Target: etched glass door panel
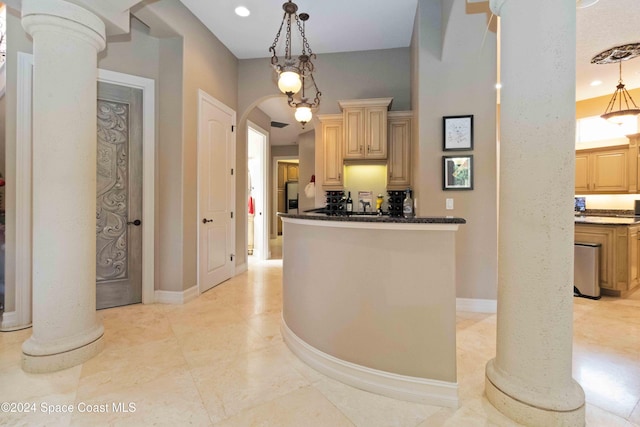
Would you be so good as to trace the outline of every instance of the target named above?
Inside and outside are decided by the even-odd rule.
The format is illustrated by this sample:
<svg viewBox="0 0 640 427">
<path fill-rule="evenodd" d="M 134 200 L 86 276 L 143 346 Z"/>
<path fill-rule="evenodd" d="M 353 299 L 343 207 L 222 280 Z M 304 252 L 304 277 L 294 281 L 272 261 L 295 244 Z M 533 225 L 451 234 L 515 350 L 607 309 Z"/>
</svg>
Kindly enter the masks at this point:
<svg viewBox="0 0 640 427">
<path fill-rule="evenodd" d="M 96 213 L 96 290 L 97 308 L 113 307 L 141 302 L 142 288 L 142 244 L 142 225 L 141 221 L 142 206 L 142 90 L 105 83 L 98 83 L 97 120 L 97 188 Z"/>
</svg>

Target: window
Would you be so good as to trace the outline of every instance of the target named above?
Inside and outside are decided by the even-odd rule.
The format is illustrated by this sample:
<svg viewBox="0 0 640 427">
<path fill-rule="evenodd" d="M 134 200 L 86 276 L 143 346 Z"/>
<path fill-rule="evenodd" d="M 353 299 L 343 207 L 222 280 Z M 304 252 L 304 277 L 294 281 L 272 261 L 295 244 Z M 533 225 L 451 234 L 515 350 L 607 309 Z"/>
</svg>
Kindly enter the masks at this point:
<svg viewBox="0 0 640 427">
<path fill-rule="evenodd" d="M 596 141 L 611 140 L 624 138 L 628 135 L 638 133 L 638 122 L 635 118 L 626 123 L 619 125 L 610 123 L 598 116 L 583 118 L 577 120 L 576 131 L 576 144 Z"/>
</svg>

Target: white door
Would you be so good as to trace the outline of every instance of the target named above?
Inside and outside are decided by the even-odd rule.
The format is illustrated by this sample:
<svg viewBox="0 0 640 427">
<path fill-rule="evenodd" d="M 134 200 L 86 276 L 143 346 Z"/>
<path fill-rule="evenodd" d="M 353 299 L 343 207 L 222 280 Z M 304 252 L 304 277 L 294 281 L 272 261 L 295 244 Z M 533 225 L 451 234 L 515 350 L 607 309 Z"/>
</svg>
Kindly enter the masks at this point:
<svg viewBox="0 0 640 427">
<path fill-rule="evenodd" d="M 268 214 L 266 191 L 267 174 L 266 171 L 266 163 L 268 140 L 268 134 L 262 129 L 252 124 L 248 128 L 248 165 L 251 178 L 249 192 L 249 196 L 253 198 L 254 206 L 253 231 L 253 243 L 254 241 L 253 255 L 258 259 L 263 260 L 269 258 L 268 242 Z"/>
<path fill-rule="evenodd" d="M 203 292 L 232 277 L 234 273 L 235 223 L 233 208 L 235 203 L 235 179 L 233 172 L 235 157 L 235 149 L 233 127 L 235 123 L 235 112 L 200 90 L 199 99 L 198 149 L 199 255 L 199 291 Z"/>
</svg>

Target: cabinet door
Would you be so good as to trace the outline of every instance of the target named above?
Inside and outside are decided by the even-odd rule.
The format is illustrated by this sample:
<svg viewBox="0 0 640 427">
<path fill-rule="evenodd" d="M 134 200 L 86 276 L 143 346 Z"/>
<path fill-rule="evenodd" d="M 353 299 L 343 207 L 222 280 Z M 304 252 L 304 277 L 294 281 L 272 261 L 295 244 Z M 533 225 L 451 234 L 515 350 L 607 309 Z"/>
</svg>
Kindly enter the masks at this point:
<svg viewBox="0 0 640 427">
<path fill-rule="evenodd" d="M 628 260 L 629 278 L 627 291 L 634 288 L 640 283 L 640 270 L 639 266 L 640 244 L 640 240 L 638 240 L 639 234 L 638 232 L 640 227 L 629 227 L 629 242 L 628 249 L 629 253 Z"/>
<path fill-rule="evenodd" d="M 365 142 L 366 148 L 365 157 L 371 159 L 387 159 L 387 107 L 370 107 L 365 110 L 366 118 L 365 122 L 366 126 Z"/>
<path fill-rule="evenodd" d="M 296 164 L 291 164 L 287 166 L 287 181 L 298 181 L 299 179 L 299 166 Z"/>
<path fill-rule="evenodd" d="M 410 154 L 412 137 L 411 120 L 410 118 L 391 118 L 388 123 L 389 128 L 388 137 L 389 150 L 388 163 L 388 187 L 392 188 L 399 187 L 405 188 L 410 186 Z"/>
<path fill-rule="evenodd" d="M 591 153 L 593 165 L 593 181 L 592 190 L 603 192 L 624 192 L 628 191 L 628 150 L 611 150 L 611 151 Z"/>
<path fill-rule="evenodd" d="M 343 182 L 343 165 L 342 148 L 343 129 L 342 120 L 333 120 L 322 123 L 322 134 L 324 161 L 324 171 L 323 186 L 341 187 Z"/>
<path fill-rule="evenodd" d="M 590 192 L 589 173 L 589 158 L 590 158 L 588 153 L 576 153 L 575 174 L 575 194 L 582 194 Z"/>
<path fill-rule="evenodd" d="M 365 145 L 365 108 L 349 108 L 344 110 L 344 159 L 361 159 L 365 157 L 366 148 Z"/>
</svg>

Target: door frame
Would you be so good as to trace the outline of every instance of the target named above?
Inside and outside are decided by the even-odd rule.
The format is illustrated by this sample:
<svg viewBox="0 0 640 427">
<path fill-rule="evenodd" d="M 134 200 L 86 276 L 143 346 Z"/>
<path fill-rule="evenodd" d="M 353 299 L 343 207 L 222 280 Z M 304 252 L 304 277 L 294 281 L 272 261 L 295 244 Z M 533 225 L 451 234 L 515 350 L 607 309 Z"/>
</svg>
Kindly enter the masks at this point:
<svg viewBox="0 0 640 427">
<path fill-rule="evenodd" d="M 33 55 L 18 51 L 17 72 L 16 160 L 15 195 L 15 263 L 6 267 L 14 270 L 15 284 L 15 311 L 3 314 L 0 330 L 28 327 L 31 323 L 32 281 L 31 273 L 32 263 L 31 221 L 32 217 L 32 158 L 32 101 Z M 154 277 L 155 195 L 155 80 L 146 78 L 102 69 L 98 69 L 98 81 L 140 89 L 143 93 L 143 187 L 142 280 L 142 304 L 148 304 L 155 302 Z"/>
<path fill-rule="evenodd" d="M 278 197 L 277 191 L 278 179 L 278 161 L 295 160 L 299 160 L 299 156 L 274 156 L 272 164 L 272 176 L 273 178 L 271 191 L 272 191 L 271 229 L 270 238 L 274 239 L 278 237 L 277 230 L 278 225 L 277 221 Z"/>
<path fill-rule="evenodd" d="M 264 260 L 270 259 L 271 256 L 269 248 L 270 233 L 269 220 L 270 205 L 268 193 L 268 171 L 269 141 L 269 133 L 265 130 L 251 121 L 247 120 L 247 152 L 248 154 L 249 134 L 249 128 L 254 131 L 264 136 L 264 146 L 262 150 L 262 164 L 261 189 L 264 205 L 264 214 L 262 217 L 262 225 L 263 233 L 262 240 L 263 246 L 260 250 Z M 248 222 L 245 226 L 245 235 L 248 236 Z M 248 200 L 248 194 L 245 194 L 245 200 Z M 248 188 L 244 190 L 248 192 Z M 247 252 L 247 248 L 245 248 L 245 252 Z"/>
<path fill-rule="evenodd" d="M 236 176 L 235 171 L 237 170 L 236 163 L 236 112 L 232 109 L 203 90 L 198 88 L 197 120 L 198 124 L 197 129 L 196 146 L 196 154 L 200 155 L 201 139 L 200 129 L 201 119 L 201 105 L 203 101 L 208 102 L 231 116 L 233 132 L 233 140 L 229 147 L 229 161 L 234 172 L 231 177 L 231 187 L 229 190 L 229 203 L 230 209 L 234 214 L 231 227 L 231 235 L 230 242 L 232 246 L 231 251 L 234 255 L 233 270 L 230 277 L 235 277 L 237 270 L 236 261 L 237 259 L 235 238 L 236 239 L 236 224 L 237 219 L 236 204 Z M 200 279 L 200 226 L 201 222 L 200 211 L 200 171 L 198 165 L 196 165 L 196 200 L 197 200 L 195 221 L 197 240 L 196 244 L 197 250 L 196 255 L 197 267 L 196 282 L 198 296 L 202 293 Z"/>
</svg>

